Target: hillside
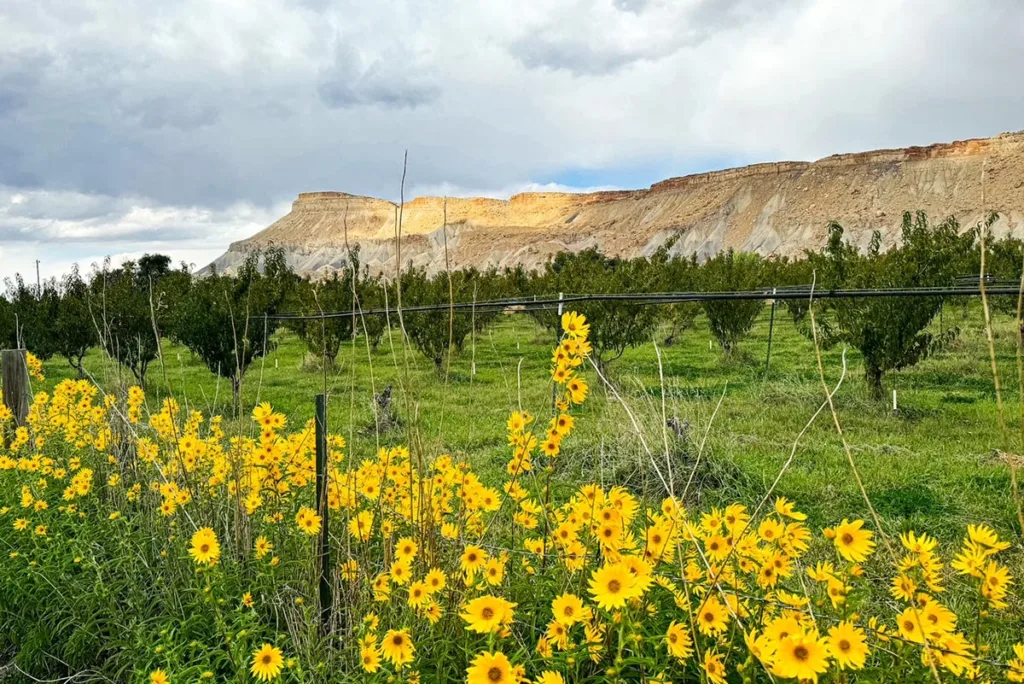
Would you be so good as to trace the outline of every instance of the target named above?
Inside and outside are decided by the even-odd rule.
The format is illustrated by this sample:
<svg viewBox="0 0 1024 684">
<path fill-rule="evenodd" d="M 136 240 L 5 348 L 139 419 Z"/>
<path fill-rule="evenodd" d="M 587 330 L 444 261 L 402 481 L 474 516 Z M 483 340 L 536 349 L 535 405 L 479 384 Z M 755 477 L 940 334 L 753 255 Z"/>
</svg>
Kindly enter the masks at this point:
<svg viewBox="0 0 1024 684">
<path fill-rule="evenodd" d="M 902 211 L 923 209 L 935 220 L 954 214 L 964 227 L 975 224 L 988 209 L 1000 212 L 996 233 L 1024 235 L 1024 132 L 911 148 L 834 155 L 814 162 L 776 162 L 673 178 L 642 190 L 589 193 L 523 193 L 504 200 L 483 198 L 447 199 L 447 231 L 443 231 L 446 199 L 427 196 L 409 201 L 403 208 L 401 249 L 402 262 L 426 266 L 431 272 L 445 268 L 445 232 L 452 267 L 541 266 L 553 253 L 599 246 L 605 253 L 625 256 L 648 255 L 675 236 L 672 252 L 706 256 L 727 248 L 776 255 L 795 255 L 822 245 L 829 221 L 838 220 L 855 243 L 865 247 L 873 230 L 881 230 L 886 246 L 898 239 Z M 395 268 L 397 205 L 391 201 L 337 192 L 300 193 L 290 213 L 247 240 L 236 242 L 211 265 L 230 272 L 250 249 L 274 243 L 285 248 L 292 266 L 302 273 L 326 273 L 343 266 L 345 244 L 360 245 L 362 259 L 372 270 L 389 272 Z M 982 168 L 985 172 L 985 201 L 982 206 Z"/>
</svg>

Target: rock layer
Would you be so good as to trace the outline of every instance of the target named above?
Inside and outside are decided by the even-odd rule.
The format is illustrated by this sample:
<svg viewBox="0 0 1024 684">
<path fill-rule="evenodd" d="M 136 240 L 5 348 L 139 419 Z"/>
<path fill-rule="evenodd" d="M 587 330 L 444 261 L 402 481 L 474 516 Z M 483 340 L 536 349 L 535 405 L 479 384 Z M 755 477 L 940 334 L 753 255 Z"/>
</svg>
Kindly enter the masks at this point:
<svg viewBox="0 0 1024 684">
<path fill-rule="evenodd" d="M 770 255 L 796 255 L 823 245 L 829 221 L 840 221 L 853 243 L 865 248 L 873 230 L 881 231 L 885 247 L 897 242 L 903 210 L 925 210 L 934 221 L 955 215 L 965 229 L 993 210 L 1000 213 L 995 234 L 1024 236 L 1024 132 L 943 144 L 830 156 L 814 162 L 774 162 L 668 179 L 643 190 L 587 193 L 522 193 L 507 199 L 426 197 L 414 199 L 401 208 L 401 260 L 435 272 L 444 268 L 446 241 L 451 267 L 541 267 L 553 254 L 596 246 L 609 255 L 628 256 L 648 255 L 669 242 L 673 253 L 708 256 L 728 248 Z M 397 255 L 396 224 L 400 209 L 394 202 L 339 192 L 300 193 L 290 213 L 249 239 L 234 244 L 210 266 L 230 272 L 249 250 L 273 244 L 283 247 L 292 266 L 302 274 L 326 274 L 344 265 L 346 243 L 360 246 L 362 261 L 375 272 L 394 273 Z"/>
</svg>

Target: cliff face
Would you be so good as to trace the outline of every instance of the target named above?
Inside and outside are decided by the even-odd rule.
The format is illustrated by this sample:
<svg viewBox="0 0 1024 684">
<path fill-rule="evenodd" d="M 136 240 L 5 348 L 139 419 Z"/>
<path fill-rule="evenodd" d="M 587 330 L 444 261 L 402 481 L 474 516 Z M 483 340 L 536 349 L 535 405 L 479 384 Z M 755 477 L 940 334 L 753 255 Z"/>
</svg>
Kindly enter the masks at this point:
<svg viewBox="0 0 1024 684">
<path fill-rule="evenodd" d="M 523 193 L 506 200 L 423 197 L 407 202 L 402 210 L 401 259 L 435 272 L 444 268 L 446 238 L 451 266 L 502 267 L 521 264 L 534 269 L 558 252 L 597 246 L 607 254 L 625 256 L 648 255 L 675 237 L 671 252 L 705 257 L 727 248 L 769 254 L 794 256 L 823 245 L 830 220 L 840 222 L 855 245 L 866 247 L 873 230 L 881 230 L 886 247 L 898 240 L 902 211 L 922 209 L 935 221 L 955 215 L 966 230 L 992 209 L 1000 213 L 995 234 L 1024 237 L 1024 132 L 988 138 L 910 148 L 835 155 L 813 162 L 769 163 L 668 179 L 643 190 L 590 193 Z M 273 243 L 284 248 L 293 267 L 303 274 L 325 274 L 344 265 L 345 244 L 360 245 L 362 260 L 375 272 L 393 273 L 396 261 L 395 225 L 400 207 L 389 201 L 337 192 L 300 193 L 290 213 L 253 237 L 233 244 L 213 265 L 221 271 L 234 269 L 248 250 Z M 982 205 L 982 171 L 984 167 L 986 201 Z"/>
</svg>

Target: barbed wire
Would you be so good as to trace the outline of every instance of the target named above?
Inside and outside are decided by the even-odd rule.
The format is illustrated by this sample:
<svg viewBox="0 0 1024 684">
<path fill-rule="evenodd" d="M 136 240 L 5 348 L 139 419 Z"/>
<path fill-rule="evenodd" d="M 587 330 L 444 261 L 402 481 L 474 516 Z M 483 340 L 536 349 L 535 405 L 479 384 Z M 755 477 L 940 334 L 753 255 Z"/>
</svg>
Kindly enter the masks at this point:
<svg viewBox="0 0 1024 684">
<path fill-rule="evenodd" d="M 553 310 L 575 303 L 609 301 L 641 306 L 713 301 L 790 300 L 810 299 L 811 285 L 757 288 L 753 290 L 704 292 L 698 291 L 650 293 L 587 293 L 558 296 L 548 295 L 530 298 L 523 297 L 464 302 L 447 302 L 435 304 L 406 306 L 402 307 L 402 313 L 437 312 L 484 312 L 503 311 L 514 313 Z M 871 288 L 814 290 L 814 299 L 884 298 L 890 297 L 973 297 L 982 295 L 980 287 L 963 285 L 936 287 Z M 397 313 L 397 308 L 386 307 L 377 309 L 336 311 L 313 314 L 291 313 L 267 314 L 268 320 L 288 321 L 318 320 L 348 317 L 355 315 L 391 315 Z M 1020 294 L 1020 283 L 987 279 L 991 284 L 985 288 L 989 296 Z"/>
</svg>

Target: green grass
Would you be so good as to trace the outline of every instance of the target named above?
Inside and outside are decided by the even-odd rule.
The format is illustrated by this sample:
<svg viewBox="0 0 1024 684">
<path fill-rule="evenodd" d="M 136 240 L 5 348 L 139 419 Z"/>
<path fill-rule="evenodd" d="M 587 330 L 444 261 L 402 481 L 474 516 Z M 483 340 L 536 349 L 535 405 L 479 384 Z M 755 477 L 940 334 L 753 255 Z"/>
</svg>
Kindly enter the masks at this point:
<svg viewBox="0 0 1024 684">
<path fill-rule="evenodd" d="M 968 522 L 989 521 L 1004 535 L 1016 536 L 1017 527 L 1008 468 L 993 457 L 993 450 L 1002 447 L 992 379 L 979 307 L 946 309 L 943 324 L 960 326 L 962 333 L 952 345 L 917 366 L 887 377 L 885 402 L 870 399 L 857 350 L 846 350 L 847 375 L 835 399 L 839 417 L 865 486 L 880 515 L 893 531 L 912 526 L 951 542 L 961 537 Z M 372 391 L 391 385 L 403 428 L 379 436 L 379 445 L 409 444 L 412 425 L 427 454 L 447 453 L 468 458 L 482 475 L 496 477 L 508 458 L 504 425 L 509 411 L 519 405 L 546 420 L 550 413 L 549 359 L 554 337 L 525 316 L 503 316 L 497 325 L 475 337 L 475 376 L 471 371 L 471 347 L 453 359 L 447 384 L 415 349 L 404 350 L 397 330 L 369 354 L 363 339 L 343 350 L 329 375 L 305 368 L 302 342 L 287 332 L 278 333 L 276 348 L 249 370 L 242 390 L 247 411 L 257 400 L 270 402 L 294 423 L 313 416 L 315 394 L 328 388 L 330 430 L 349 436 L 356 460 L 372 455 L 378 444 L 371 411 Z M 776 316 L 770 371 L 765 373 L 768 332 L 768 309 L 731 359 L 712 344 L 703 318 L 662 352 L 666 413 L 690 424 L 686 440 L 669 433 L 668 449 L 678 492 L 684 488 L 705 433 L 708 439 L 688 497 L 710 504 L 741 501 L 751 505 L 762 497 L 791 453 L 795 439 L 824 399 L 812 344 L 797 332 L 783 308 Z M 593 478 L 660 495 L 660 481 L 622 406 L 603 387 L 592 369 L 586 371 L 593 395 L 578 413 L 578 430 L 565 446 L 559 486 L 567 488 Z M 777 493 L 795 499 L 817 525 L 869 515 L 826 408 L 803 436 L 792 464 L 779 483 Z M 148 375 L 149 409 L 158 411 L 160 398 L 169 393 L 206 414 L 231 412 L 230 383 L 217 379 L 186 349 L 167 343 L 162 361 L 153 362 Z M 654 346 L 631 349 L 609 368 L 609 377 L 643 426 L 644 437 L 667 478 L 661 414 L 662 390 Z M 997 319 L 996 344 L 1012 441 L 1010 451 L 1020 451 L 1015 346 L 1012 320 Z M 128 385 L 130 377 L 96 351 L 87 358 L 87 370 L 106 388 Z M 824 354 L 827 380 L 833 386 L 841 374 L 843 349 L 835 347 Z M 46 362 L 47 388 L 73 372 L 62 359 Z M 891 411 L 891 389 L 896 388 L 899 410 Z M 722 396 L 721 408 L 709 427 L 712 414 Z"/>
</svg>

